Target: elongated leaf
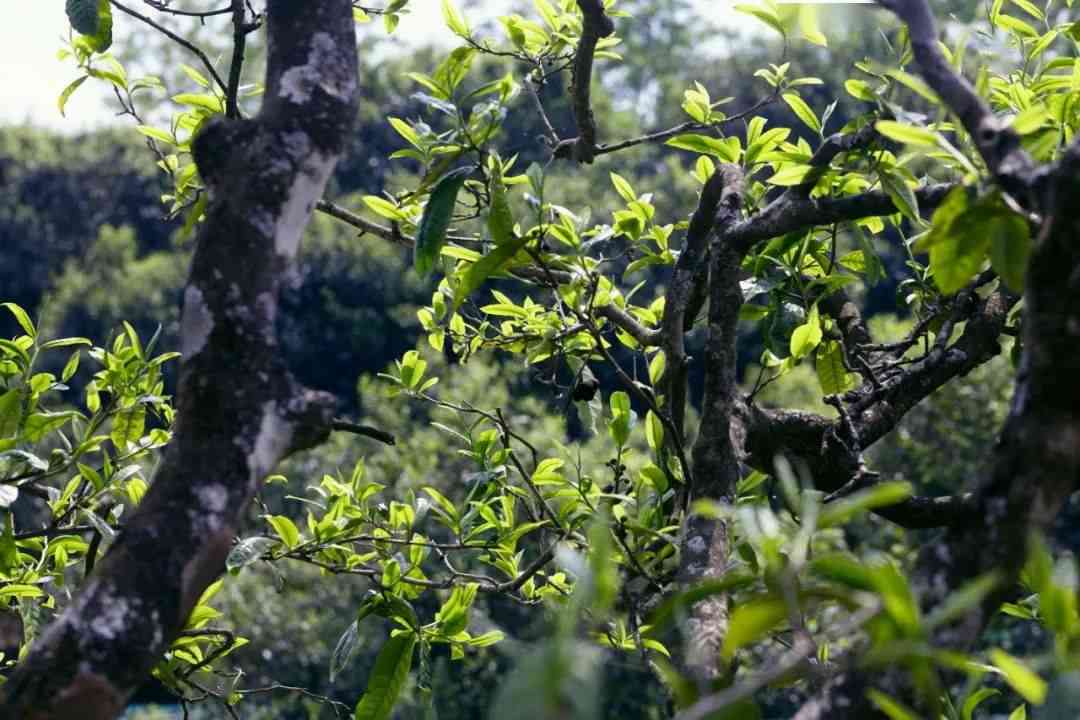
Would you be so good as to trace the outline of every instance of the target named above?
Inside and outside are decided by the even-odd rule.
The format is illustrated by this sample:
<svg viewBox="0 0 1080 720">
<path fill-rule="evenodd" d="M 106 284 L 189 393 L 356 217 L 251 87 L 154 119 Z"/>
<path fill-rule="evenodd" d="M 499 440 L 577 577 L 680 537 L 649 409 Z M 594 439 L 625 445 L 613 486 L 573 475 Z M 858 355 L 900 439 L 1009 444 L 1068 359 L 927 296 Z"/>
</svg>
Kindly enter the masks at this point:
<svg viewBox="0 0 1080 720">
<path fill-rule="evenodd" d="M 13 436 L 18 429 L 22 415 L 22 408 L 21 391 L 13 389 L 0 394 L 0 439 Z"/>
<path fill-rule="evenodd" d="M 721 654 L 725 660 L 730 661 L 738 649 L 761 639 L 771 630 L 787 618 L 788 610 L 786 603 L 780 598 L 768 596 L 754 599 L 735 608 L 731 615 L 729 631 L 725 637 Z"/>
<path fill-rule="evenodd" d="M 490 205 L 487 221 L 487 226 L 493 240 L 498 246 L 514 241 L 514 220 L 510 209 L 500 163 L 497 161 L 490 175 L 489 188 Z"/>
<path fill-rule="evenodd" d="M 122 451 L 126 449 L 129 443 L 135 443 L 142 437 L 145 427 L 145 406 L 140 404 L 118 412 L 114 418 L 110 436 L 115 446 Z"/>
<path fill-rule="evenodd" d="M 439 180 L 433 189 L 423 213 L 418 229 L 414 251 L 414 265 L 418 273 L 423 277 L 430 276 L 446 238 L 446 233 L 451 220 L 457 196 L 467 177 L 472 171 L 471 166 L 452 171 Z"/>
<path fill-rule="evenodd" d="M 455 292 L 454 308 L 455 312 L 462 302 L 486 280 L 503 269 L 527 243 L 528 237 L 515 237 L 509 242 L 498 246 L 478 261 L 472 264 L 466 272 Z"/>
<path fill-rule="evenodd" d="M 815 132 L 820 134 L 822 130 L 821 123 L 813 111 L 805 101 L 797 94 L 793 92 L 783 93 L 782 98 L 800 120 Z"/>
<path fill-rule="evenodd" d="M 1025 286 L 1025 280 L 1030 252 L 1030 232 L 1028 224 L 1023 218 L 1014 213 L 1001 216 L 989 225 L 990 237 L 990 253 L 991 265 L 1008 288 L 1017 293 L 1022 293 Z"/>
<path fill-rule="evenodd" d="M 27 312 L 20 306 L 11 302 L 5 302 L 0 305 L 8 309 L 15 318 L 19 325 L 29 337 L 34 338 L 36 335 L 36 329 Z"/>
<path fill-rule="evenodd" d="M 737 162 L 739 157 L 739 148 L 738 139 L 733 137 L 721 140 L 717 138 L 699 134 L 682 134 L 668 140 L 665 144 L 669 146 L 708 155 L 713 155 L 726 162 Z"/>
<path fill-rule="evenodd" d="M 912 496 L 914 490 L 910 482 L 885 482 L 850 495 L 825 505 L 818 519 L 818 527 L 822 529 L 843 523 L 857 514 L 878 508 L 896 504 Z"/>
<path fill-rule="evenodd" d="M 966 698 L 962 706 L 961 714 L 962 720 L 973 720 L 975 708 L 982 702 L 987 699 L 1000 694 L 1000 691 L 994 688 L 981 688 Z"/>
<path fill-rule="evenodd" d="M 1041 705 L 1046 698 L 1048 686 L 1045 680 L 1018 659 L 999 649 L 993 649 L 990 654 L 993 663 L 1004 674 L 1006 682 L 1022 697 L 1029 702 L 1036 705 Z"/>
<path fill-rule="evenodd" d="M 881 181 L 883 190 L 888 194 L 902 214 L 918 226 L 922 223 L 919 213 L 917 197 L 902 175 L 890 170 L 884 169 L 878 172 Z"/>
<path fill-rule="evenodd" d="M 334 649 L 331 660 L 329 677 L 331 684 L 356 652 L 359 644 L 358 621 L 354 620 L 340 637 Z"/>
<path fill-rule="evenodd" d="M 75 80 L 65 87 L 58 98 L 57 104 L 61 116 L 65 116 L 65 111 L 66 105 L 73 93 L 88 79 L 89 75 L 83 75 Z"/>
<path fill-rule="evenodd" d="M 390 717 L 394 706 L 407 678 L 412 661 L 413 650 L 416 642 L 416 637 L 412 632 L 391 637 L 380 651 L 368 682 L 367 690 L 357 705 L 354 714 L 354 720 L 385 720 Z"/>
</svg>

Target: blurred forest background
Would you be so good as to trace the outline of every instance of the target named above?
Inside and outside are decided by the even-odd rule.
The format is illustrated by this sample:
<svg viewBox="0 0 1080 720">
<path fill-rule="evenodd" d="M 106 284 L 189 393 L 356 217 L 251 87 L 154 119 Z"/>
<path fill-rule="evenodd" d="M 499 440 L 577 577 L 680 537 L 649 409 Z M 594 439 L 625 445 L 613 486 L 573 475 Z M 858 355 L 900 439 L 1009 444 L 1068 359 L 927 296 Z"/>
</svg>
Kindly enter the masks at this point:
<svg viewBox="0 0 1080 720">
<path fill-rule="evenodd" d="M 118 118 L 111 128 L 75 136 L 28 125 L 0 127 L 0 298 L 20 304 L 40 320 L 44 335 L 85 336 L 104 343 L 126 319 L 145 337 L 163 326 L 162 350 L 174 350 L 179 301 L 191 248 L 180 219 L 167 220 L 163 178 L 129 118 Z M 403 491 L 423 483 L 451 487 L 464 481 L 467 462 L 456 463 L 425 407 L 405 417 L 403 404 L 388 402 L 376 374 L 419 342 L 417 312 L 435 287 L 412 272 L 408 251 L 319 215 L 309 229 L 281 322 L 289 362 L 304 383 L 335 392 L 348 413 L 397 434 L 399 446 L 383 449 L 343 435 L 311 455 L 292 459 L 282 471 L 291 482 L 266 487 L 260 512 L 299 513 L 284 497 L 363 456 L 372 478 Z M 784 44 L 743 20 L 709 18 L 708 4 L 679 0 L 620 0 L 633 16 L 620 31 L 622 63 L 601 62 L 594 100 L 601 137 L 627 137 L 680 123 L 683 91 L 698 80 L 716 97 L 732 96 L 734 107 L 747 107 L 767 89 L 752 72 L 770 63 L 792 62 L 792 75 L 820 77 L 825 83 L 803 94 L 818 111 L 840 98 L 829 126 L 841 127 L 848 113 L 842 84 L 854 62 L 881 51 L 883 14 L 863 5 L 833 6 L 820 17 L 830 48 L 803 43 Z M 294 685 L 349 703 L 361 694 L 381 636 L 370 638 L 366 650 L 331 684 L 327 670 L 336 641 L 350 623 L 365 589 L 363 581 L 342 577 L 309 593 L 313 569 L 305 567 L 281 575 L 268 565 L 227 580 L 221 596 L 227 615 L 251 642 L 230 656 L 252 686 Z M 873 470 L 925 484 L 927 493 L 954 489 L 974 475 L 1006 408 L 1013 372 L 1003 356 L 922 405 L 872 455 Z M 441 53 L 414 37 L 407 42 L 378 30 L 362 33 L 362 102 L 351 152 L 336 170 L 329 196 L 355 212 L 363 212 L 362 196 L 400 188 L 408 181 L 409 163 L 386 159 L 404 143 L 386 120 L 389 116 L 437 121 L 405 73 L 432 70 Z M 519 416 L 515 424 L 541 448 L 582 436 L 583 429 L 538 369 L 480 358 L 463 365 L 434 355 L 424 346 L 446 394 Z M 485 716 L 502 674 L 515 660 L 512 640 L 456 660 L 435 657 L 431 682 L 440 719 L 454 720 Z M 696 202 L 696 188 L 674 154 L 645 144 L 618 159 L 618 171 L 640 191 L 652 191 L 659 213 L 674 221 L 686 217 Z M 611 718 L 662 717 L 664 692 L 637 658 L 623 653 L 607 663 L 605 714 Z M 616 203 L 603 157 L 592 166 L 550 168 L 551 200 L 587 198 L 595 216 Z M 904 260 L 881 244 L 886 273 L 870 291 L 868 313 L 882 337 L 901 336 L 908 320 L 897 316 L 893 272 Z M 244 718 L 332 718 L 327 707 L 299 693 L 280 690 L 249 699 L 240 710 Z M 543 617 L 496 597 L 482 600 L 489 622 L 513 639 L 526 640 L 545 633 Z M 519 168 L 543 157 L 540 121 L 523 92 L 508 123 L 511 146 L 519 152 Z M 148 35 L 116 46 L 123 62 L 154 72 L 186 60 L 181 49 Z M 801 367 L 761 396 L 825 412 L 812 371 Z M 573 136 L 566 84 L 555 81 L 544 89 L 544 101 L 562 136 Z M 215 58 L 230 42 L 226 27 L 190 25 L 191 36 Z M 945 1 L 958 34 L 977 9 L 972 0 Z M 869 517 L 861 530 L 886 545 L 904 531 Z M 600 437 L 582 461 L 600 465 L 611 455 Z M 758 349 L 745 341 L 745 379 L 752 385 Z M 423 717 L 426 711 L 416 692 L 399 717 Z M 183 76 L 163 78 L 171 94 L 188 91 Z M 774 104 L 761 114 L 788 124 L 787 108 Z M 506 70 L 487 60 L 480 72 L 494 79 Z M 529 6 L 500 2 L 482 4 L 529 14 Z M 773 711 L 785 718 L 790 708 L 778 692 Z M 147 102 L 147 113 L 168 109 L 165 98 Z M 7 316 L 0 318 L 0 337 L 16 330 Z M 143 720 L 165 712 L 148 708 L 132 713 Z M 207 706 L 204 717 L 217 717 L 222 709 Z M 155 700 L 151 687 L 142 699 Z"/>
</svg>

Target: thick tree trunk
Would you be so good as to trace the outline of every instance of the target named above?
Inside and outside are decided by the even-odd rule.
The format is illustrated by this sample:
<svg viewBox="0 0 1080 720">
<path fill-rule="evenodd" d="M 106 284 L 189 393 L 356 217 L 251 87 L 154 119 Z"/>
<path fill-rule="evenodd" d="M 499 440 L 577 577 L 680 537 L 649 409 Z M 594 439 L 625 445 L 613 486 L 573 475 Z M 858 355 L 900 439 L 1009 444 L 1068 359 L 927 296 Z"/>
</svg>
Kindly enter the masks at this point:
<svg viewBox="0 0 1080 720">
<path fill-rule="evenodd" d="M 346 143 L 355 114 L 358 71 L 351 3 L 347 0 L 269 1 L 267 11 L 269 46 L 265 104 L 254 120 L 214 120 L 196 139 L 194 153 L 211 199 L 198 241 L 185 294 L 181 333 L 182 359 L 174 435 L 148 494 L 73 604 L 49 627 L 4 686 L 0 715 L 5 720 L 105 720 L 121 713 L 129 697 L 174 640 L 204 589 L 222 572 L 241 514 L 262 478 L 289 452 L 317 444 L 328 435 L 333 409 L 332 397 L 303 389 L 283 365 L 274 330 L 279 288 L 298 250 L 301 234 Z"/>
</svg>

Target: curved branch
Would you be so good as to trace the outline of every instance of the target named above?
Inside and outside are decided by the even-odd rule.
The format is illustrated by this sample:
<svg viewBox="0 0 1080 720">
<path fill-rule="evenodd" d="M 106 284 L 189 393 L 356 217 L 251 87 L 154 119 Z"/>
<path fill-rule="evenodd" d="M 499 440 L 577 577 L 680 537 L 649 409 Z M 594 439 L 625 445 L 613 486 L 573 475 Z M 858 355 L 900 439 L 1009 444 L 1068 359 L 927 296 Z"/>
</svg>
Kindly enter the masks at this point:
<svg viewBox="0 0 1080 720">
<path fill-rule="evenodd" d="M 243 510 L 260 483 L 286 454 L 322 443 L 332 428 L 334 397 L 303 388 L 285 367 L 274 330 L 279 294 L 311 212 L 346 145 L 356 113 L 358 66 L 350 0 L 269 0 L 267 9 L 269 40 L 266 95 L 259 117 L 249 120 L 214 119 L 194 138 L 193 153 L 211 195 L 185 290 L 180 332 L 182 355 L 173 435 L 149 490 L 76 599 L 38 639 L 1 690 L 0 717 L 41 720 L 76 717 L 97 720 L 115 717 L 182 629 L 204 590 L 222 572 Z"/>
<path fill-rule="evenodd" d="M 556 149 L 556 156 L 563 157 L 570 153 L 578 163 L 591 163 L 595 157 L 597 128 L 591 105 L 591 81 L 595 50 L 600 39 L 614 34 L 614 23 L 606 14 L 602 0 L 576 0 L 583 17 L 582 30 L 574 58 L 572 80 L 572 108 L 578 132 L 578 138 L 563 141 Z"/>
<path fill-rule="evenodd" d="M 997 117 L 965 78 L 954 70 L 940 49 L 935 19 L 928 0 L 877 0 L 879 4 L 896 14 L 907 26 L 913 53 L 921 76 L 940 98 L 957 116 L 974 141 L 986 165 L 1004 189 L 1026 199 L 1033 181 L 1034 164 L 1021 145 L 1019 135 L 1010 128 L 1008 121 Z"/>
</svg>

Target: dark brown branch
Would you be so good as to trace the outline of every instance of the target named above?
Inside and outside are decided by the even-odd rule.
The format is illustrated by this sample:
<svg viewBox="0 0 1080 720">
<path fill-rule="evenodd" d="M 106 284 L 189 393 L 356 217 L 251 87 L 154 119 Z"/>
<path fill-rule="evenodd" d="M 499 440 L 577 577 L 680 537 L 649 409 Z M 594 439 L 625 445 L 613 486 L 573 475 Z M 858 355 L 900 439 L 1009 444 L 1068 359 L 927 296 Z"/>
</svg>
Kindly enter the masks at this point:
<svg viewBox="0 0 1080 720">
<path fill-rule="evenodd" d="M 721 239 L 722 234 L 710 232 L 713 225 L 723 228 L 734 222 L 741 212 L 743 187 L 741 173 L 736 166 L 724 165 L 713 175 L 721 184 L 719 198 L 704 200 L 706 192 L 715 193 L 715 186 L 703 192 L 703 201 L 699 208 L 711 211 L 707 224 L 691 222 L 691 233 L 704 233 L 712 238 L 709 254 L 709 303 L 707 337 L 703 360 L 705 373 L 701 420 L 692 450 L 692 477 L 687 480 L 689 500 L 732 501 L 740 473 L 740 448 L 733 437 L 733 423 L 737 384 L 737 327 L 742 298 L 739 282 L 742 254 Z M 694 605 L 687 628 L 684 667 L 701 687 L 708 687 L 722 675 L 720 652 L 728 627 L 728 603 L 726 595 L 716 595 Z M 719 577 L 726 571 L 730 550 L 726 522 L 691 512 L 685 519 L 679 572 L 681 584 L 689 585 L 708 577 Z M 674 315 L 670 321 L 677 325 L 676 336 L 681 340 L 682 319 Z M 685 383 L 685 375 L 675 375 L 672 380 Z"/>
<path fill-rule="evenodd" d="M 228 87 L 219 75 L 210 59 L 201 49 L 149 17 L 131 9 L 114 0 L 110 0 L 110 4 L 114 7 L 146 24 L 197 56 L 222 92 L 227 92 Z"/>
<path fill-rule="evenodd" d="M 824 225 L 870 217 L 888 215 L 898 211 L 889 195 L 881 191 L 871 191 L 855 195 L 821 198 L 807 197 L 800 193 L 785 192 L 757 213 L 741 221 L 725 232 L 725 237 L 743 251 L 749 251 L 755 244 L 796 231 Z M 921 187 L 914 191 L 922 209 L 935 208 L 955 185 L 949 182 Z"/>
<path fill-rule="evenodd" d="M 233 50 L 229 73 L 228 86 L 226 92 L 226 116 L 232 118 L 240 118 L 239 101 L 239 89 L 245 53 L 247 30 L 245 19 L 245 0 L 232 0 L 233 46 Z"/>
<path fill-rule="evenodd" d="M 667 363 L 661 390 L 667 399 L 668 412 L 678 432 L 677 442 L 683 442 L 687 362 L 684 337 L 686 314 L 691 303 L 701 274 L 707 275 L 706 259 L 708 254 L 709 241 L 726 188 L 741 182 L 741 171 L 734 165 L 722 165 L 705 183 L 696 209 L 693 214 L 678 258 L 673 268 L 666 292 L 664 312 L 660 327 L 660 336 Z"/>
<path fill-rule="evenodd" d="M 599 144 L 594 151 L 596 156 L 617 152 L 644 144 L 662 143 L 681 134 L 703 130 L 716 130 L 736 121 L 742 120 L 756 113 L 766 106 L 776 101 L 779 94 L 775 92 L 762 98 L 743 110 L 716 122 L 708 123 L 703 123 L 695 121 L 688 121 L 664 130 L 654 132 L 610 144 Z"/>
<path fill-rule="evenodd" d="M 158 0 L 142 0 L 149 6 L 157 11 L 179 16 L 190 17 L 194 17 L 204 19 L 215 16 L 229 14 L 233 12 L 233 8 L 229 6 L 213 10 L 203 11 L 190 11 L 175 9 L 168 6 L 168 3 Z"/>
<path fill-rule="evenodd" d="M 1008 121 L 995 115 L 967 80 L 956 72 L 941 51 L 935 19 L 928 0 L 878 0 L 878 4 L 892 11 L 907 25 L 912 49 L 920 74 L 948 108 L 954 112 L 974 141 L 986 165 L 1004 189 L 1022 200 L 1027 200 L 1034 176 L 1032 159 L 1021 146 L 1019 135 L 1009 126 Z"/>
<path fill-rule="evenodd" d="M 569 152 L 578 163 L 592 163 L 596 153 L 597 128 L 591 105 L 591 83 L 595 50 L 599 40 L 614 33 L 614 23 L 605 11 L 602 0 L 576 0 L 583 17 L 582 30 L 574 58 L 572 74 L 572 106 L 578 133 L 578 138 L 564 141 L 557 147 L 556 156 L 562 156 Z"/>
<path fill-rule="evenodd" d="M 335 431 L 349 433 L 369 437 L 388 445 L 395 445 L 396 441 L 395 436 L 390 433 L 376 428 L 355 423 L 339 419 L 335 419 L 331 424 L 331 429 Z"/>
</svg>

